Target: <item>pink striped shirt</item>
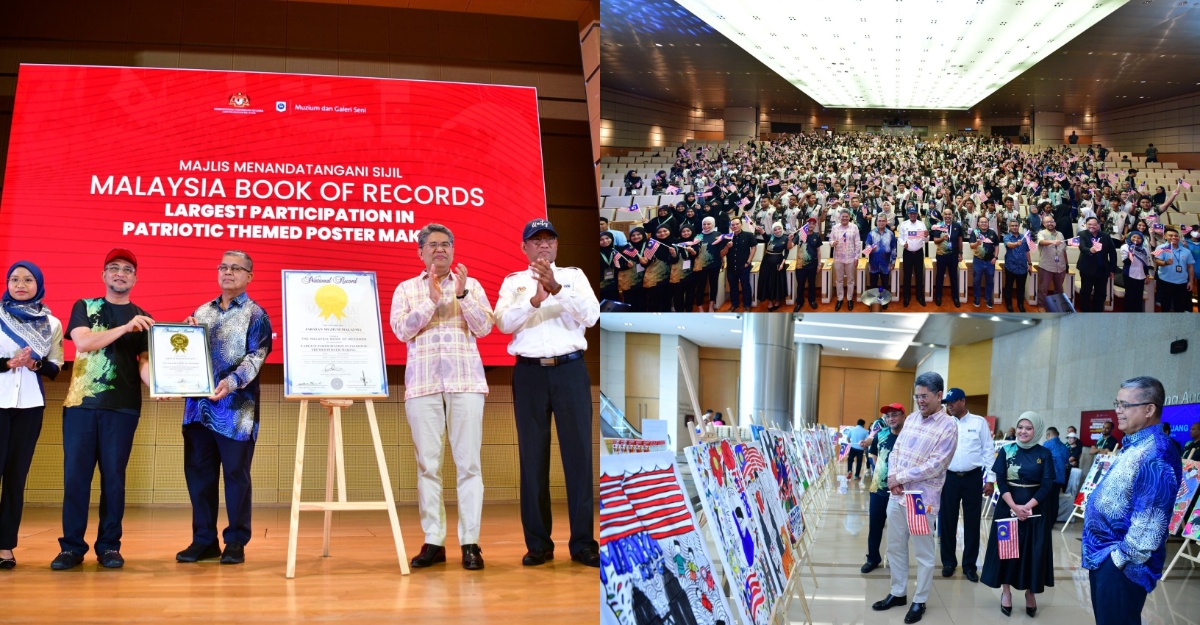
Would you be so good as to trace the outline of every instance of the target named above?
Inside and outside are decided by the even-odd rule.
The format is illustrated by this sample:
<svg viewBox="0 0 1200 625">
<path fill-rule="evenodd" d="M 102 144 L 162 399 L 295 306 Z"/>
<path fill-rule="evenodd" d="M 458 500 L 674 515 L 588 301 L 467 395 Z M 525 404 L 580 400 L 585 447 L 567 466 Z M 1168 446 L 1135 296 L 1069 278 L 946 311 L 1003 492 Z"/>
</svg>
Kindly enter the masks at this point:
<svg viewBox="0 0 1200 625">
<path fill-rule="evenodd" d="M 888 458 L 888 476 L 901 484 L 905 490 L 921 491 L 923 501 L 929 515 L 935 514 L 940 507 L 940 497 L 947 471 L 957 445 L 958 432 L 957 421 L 942 409 L 926 418 L 917 411 L 908 416 Z M 905 497 L 892 494 L 890 498 L 903 502 Z"/>
<path fill-rule="evenodd" d="M 456 298 L 453 276 L 448 275 L 441 283 L 441 296 L 437 305 L 430 299 L 427 272 L 405 281 L 397 287 L 392 301 L 390 324 L 397 337 L 407 345 L 407 361 L 405 371 L 405 399 L 440 393 L 489 393 L 476 339 L 490 333 L 494 324 L 493 313 L 482 286 L 473 278 L 467 277 L 468 295 L 461 300 Z"/>
<path fill-rule="evenodd" d="M 860 236 L 858 227 L 852 222 L 844 226 L 839 223 L 830 230 L 829 241 L 838 243 L 833 248 L 832 256 L 835 262 L 840 263 L 857 262 L 860 253 L 858 247 Z"/>
</svg>

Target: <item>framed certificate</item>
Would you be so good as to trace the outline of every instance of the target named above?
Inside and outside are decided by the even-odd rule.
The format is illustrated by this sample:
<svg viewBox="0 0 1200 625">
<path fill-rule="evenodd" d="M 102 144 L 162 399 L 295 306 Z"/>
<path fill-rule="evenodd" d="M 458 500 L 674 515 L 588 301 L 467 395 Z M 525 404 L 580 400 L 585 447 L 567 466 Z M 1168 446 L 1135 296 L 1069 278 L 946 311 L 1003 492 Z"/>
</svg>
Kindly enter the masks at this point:
<svg viewBox="0 0 1200 625">
<path fill-rule="evenodd" d="M 289 399 L 332 398 L 355 399 L 387 398 L 388 390 L 377 280 L 375 272 L 283 270 L 284 359 L 284 396 Z"/>
<path fill-rule="evenodd" d="M 215 391 L 208 338 L 208 327 L 204 325 L 193 326 L 188 324 L 159 322 L 151 327 L 149 336 L 150 378 L 150 397 L 207 397 L 213 395 Z"/>
</svg>

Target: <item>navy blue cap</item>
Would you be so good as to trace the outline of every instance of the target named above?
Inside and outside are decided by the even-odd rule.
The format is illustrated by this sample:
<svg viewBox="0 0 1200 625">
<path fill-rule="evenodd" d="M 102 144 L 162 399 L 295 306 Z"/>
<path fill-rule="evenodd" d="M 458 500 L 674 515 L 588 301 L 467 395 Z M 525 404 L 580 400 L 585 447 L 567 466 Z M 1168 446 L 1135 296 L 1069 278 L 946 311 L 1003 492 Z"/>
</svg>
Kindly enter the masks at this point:
<svg viewBox="0 0 1200 625">
<path fill-rule="evenodd" d="M 912 207 L 910 206 L 907 211 L 909 213 L 917 213 L 919 212 L 917 208 L 916 207 Z"/>
<path fill-rule="evenodd" d="M 961 399 L 965 399 L 965 393 L 962 389 L 954 387 L 956 388 L 950 388 L 945 394 L 942 400 L 942 404 L 947 404 Z"/>
<path fill-rule="evenodd" d="M 522 240 L 528 240 L 540 231 L 548 231 L 557 238 L 557 232 L 549 221 L 545 219 L 535 219 L 528 222 L 524 228 Z"/>
</svg>

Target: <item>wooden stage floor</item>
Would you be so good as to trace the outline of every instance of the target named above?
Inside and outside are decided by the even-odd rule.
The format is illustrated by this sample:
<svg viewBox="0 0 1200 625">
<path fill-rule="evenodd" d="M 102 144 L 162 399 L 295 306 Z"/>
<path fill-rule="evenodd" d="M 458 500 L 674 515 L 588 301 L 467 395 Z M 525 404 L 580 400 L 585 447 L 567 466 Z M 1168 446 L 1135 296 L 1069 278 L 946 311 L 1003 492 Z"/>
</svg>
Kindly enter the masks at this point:
<svg viewBox="0 0 1200 625">
<path fill-rule="evenodd" d="M 286 623 L 301 622 L 396 623 L 548 623 L 567 617 L 573 624 L 598 622 L 599 571 L 570 561 L 567 544 L 569 534 L 565 504 L 554 505 L 556 559 L 540 567 L 523 567 L 520 561 L 525 552 L 517 504 L 485 504 L 480 543 L 487 568 L 473 572 L 462 569 L 454 506 L 448 505 L 447 562 L 401 576 L 385 512 L 335 512 L 330 557 L 321 557 L 322 512 L 302 512 L 295 580 L 285 579 L 289 507 L 262 507 L 254 509 L 254 537 L 246 549 L 246 564 L 221 566 L 216 560 L 192 564 L 176 564 L 173 556 L 190 542 L 191 508 L 128 508 L 126 513 L 122 551 L 127 563 L 123 569 L 102 569 L 90 551 L 83 565 L 68 571 L 52 571 L 48 564 L 58 554 L 62 511 L 57 507 L 26 507 L 13 571 L 0 571 L 0 620 L 7 622 L 106 623 Z M 400 524 L 409 558 L 418 552 L 423 541 L 416 506 L 400 506 Z M 94 540 L 97 515 L 93 508 L 89 526 L 88 541 Z"/>
</svg>

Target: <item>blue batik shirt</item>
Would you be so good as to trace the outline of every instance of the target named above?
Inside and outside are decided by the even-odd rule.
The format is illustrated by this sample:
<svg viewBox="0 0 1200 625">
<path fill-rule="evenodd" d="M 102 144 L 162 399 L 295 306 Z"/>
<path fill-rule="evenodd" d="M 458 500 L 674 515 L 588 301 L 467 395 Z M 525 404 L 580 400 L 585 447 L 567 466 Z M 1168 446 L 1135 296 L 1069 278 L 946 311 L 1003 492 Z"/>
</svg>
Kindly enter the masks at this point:
<svg viewBox="0 0 1200 625">
<path fill-rule="evenodd" d="M 1051 453 L 1054 461 L 1055 476 L 1055 483 L 1064 487 L 1068 480 L 1070 470 L 1069 465 L 1070 450 L 1059 438 L 1054 437 L 1043 442 L 1042 446 L 1048 449 Z"/>
<path fill-rule="evenodd" d="M 1123 448 L 1092 494 L 1087 499 L 1084 522 L 1082 566 L 1090 570 L 1097 570 L 1110 555 L 1114 564 L 1131 580 L 1149 592 L 1153 590 L 1162 572 L 1165 559 L 1168 528 L 1182 474 L 1180 455 L 1159 426 L 1155 424 L 1123 437 Z"/>
<path fill-rule="evenodd" d="M 206 398 L 188 398 L 185 405 L 184 424 L 199 423 L 222 436 L 239 441 L 256 440 L 259 422 L 259 372 L 272 348 L 272 327 L 266 312 L 244 292 L 231 300 L 227 310 L 221 310 L 220 297 L 199 307 L 194 314 L 197 323 L 207 325 L 214 380 L 215 385 L 225 380 L 231 392 L 219 401 L 213 402 Z"/>
</svg>

